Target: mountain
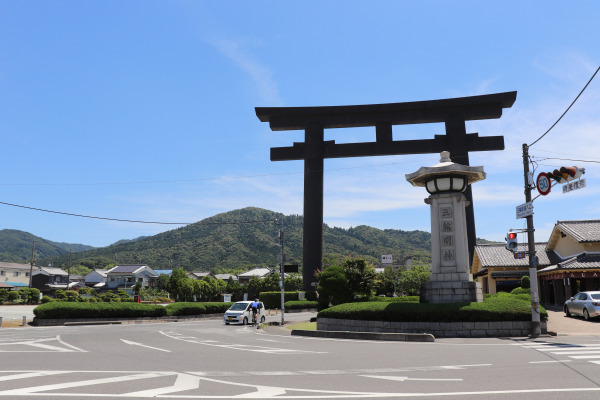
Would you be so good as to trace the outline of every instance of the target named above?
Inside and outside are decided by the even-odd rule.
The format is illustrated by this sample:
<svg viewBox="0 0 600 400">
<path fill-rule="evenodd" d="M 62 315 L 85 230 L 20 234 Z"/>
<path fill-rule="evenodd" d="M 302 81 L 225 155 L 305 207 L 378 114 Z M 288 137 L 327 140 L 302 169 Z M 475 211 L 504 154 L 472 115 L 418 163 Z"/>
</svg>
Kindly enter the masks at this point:
<svg viewBox="0 0 600 400">
<path fill-rule="evenodd" d="M 216 272 L 243 270 L 258 266 L 275 265 L 280 251 L 278 234 L 280 229 L 277 221 L 284 221 L 284 252 L 290 255 L 290 262 L 302 262 L 302 231 L 303 217 L 296 215 L 287 216 L 264 209 L 250 207 L 219 214 L 190 225 L 148 237 L 139 238 L 133 241 L 121 241 L 109 246 L 76 253 L 72 257 L 73 265 L 81 265 L 91 268 L 102 268 L 110 264 L 124 264 L 145 263 L 156 269 L 165 269 L 180 266 L 187 270 L 200 270 Z M 366 226 L 361 226 L 345 229 L 324 225 L 324 256 L 329 258 L 344 257 L 361 257 L 378 264 L 382 254 L 392 254 L 396 263 L 401 264 L 408 258 L 430 263 L 430 233 L 420 231 L 382 230 Z M 66 265 L 69 257 L 62 255 L 40 260 L 38 265 L 46 265 L 50 260 L 56 265 Z"/>
<path fill-rule="evenodd" d="M 70 254 L 69 251 L 78 252 L 93 249 L 93 247 L 80 244 L 73 244 L 54 242 L 38 237 L 26 232 L 15 230 L 4 229 L 0 231 L 0 260 L 5 262 L 26 263 L 31 262 L 32 246 L 35 240 L 35 258 L 52 258 Z"/>
</svg>

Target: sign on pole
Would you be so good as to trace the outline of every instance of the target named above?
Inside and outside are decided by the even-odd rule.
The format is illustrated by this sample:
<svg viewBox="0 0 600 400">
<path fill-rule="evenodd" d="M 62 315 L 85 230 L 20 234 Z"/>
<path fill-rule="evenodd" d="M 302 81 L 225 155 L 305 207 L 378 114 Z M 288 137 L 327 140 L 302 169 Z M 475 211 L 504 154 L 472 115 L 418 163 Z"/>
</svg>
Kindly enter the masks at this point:
<svg viewBox="0 0 600 400">
<path fill-rule="evenodd" d="M 529 216 L 533 215 L 533 203 L 531 202 L 527 202 L 527 203 L 520 205 L 516 207 L 516 217 L 517 219 L 521 218 L 525 218 Z"/>
<path fill-rule="evenodd" d="M 538 190 L 541 195 L 546 195 L 550 193 L 551 187 L 551 182 L 549 178 L 546 173 L 543 172 L 538 175 L 536 182 L 536 186 Z"/>
<path fill-rule="evenodd" d="M 575 190 L 581 189 L 586 187 L 586 183 L 585 179 L 580 179 L 580 180 L 569 182 L 563 185 L 563 193 L 566 193 Z"/>
<path fill-rule="evenodd" d="M 381 263 L 384 264 L 393 264 L 392 257 L 393 259 L 392 255 L 382 255 L 381 258 Z"/>
</svg>

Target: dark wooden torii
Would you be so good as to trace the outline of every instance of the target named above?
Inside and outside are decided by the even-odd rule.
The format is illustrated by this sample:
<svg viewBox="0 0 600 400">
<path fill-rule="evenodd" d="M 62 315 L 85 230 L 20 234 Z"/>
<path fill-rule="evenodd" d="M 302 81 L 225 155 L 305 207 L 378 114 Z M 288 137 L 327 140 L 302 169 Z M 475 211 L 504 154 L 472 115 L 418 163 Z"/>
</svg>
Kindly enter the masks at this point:
<svg viewBox="0 0 600 400">
<path fill-rule="evenodd" d="M 272 131 L 305 130 L 305 141 L 292 146 L 271 148 L 271 161 L 304 160 L 303 282 L 305 290 L 314 289 L 313 282 L 317 281 L 315 273 L 322 265 L 323 237 L 323 190 L 324 158 L 334 158 L 436 153 L 448 151 L 453 162 L 469 166 L 469 151 L 504 150 L 504 136 L 479 137 L 478 133 L 467 133 L 465 121 L 501 118 L 503 108 L 510 108 L 516 99 L 517 91 L 477 96 L 413 102 L 365 105 L 311 107 L 255 107 L 256 114 L 261 122 L 269 122 Z M 423 123 L 445 123 L 446 135 L 434 135 L 434 139 L 412 140 L 392 140 L 392 125 L 418 124 Z M 324 141 L 324 130 L 334 128 L 364 127 L 375 126 L 376 142 L 337 144 L 332 140 Z M 467 208 L 467 225 L 469 252 L 472 261 L 476 238 L 472 194 L 470 185 L 465 193 L 470 204 Z"/>
</svg>

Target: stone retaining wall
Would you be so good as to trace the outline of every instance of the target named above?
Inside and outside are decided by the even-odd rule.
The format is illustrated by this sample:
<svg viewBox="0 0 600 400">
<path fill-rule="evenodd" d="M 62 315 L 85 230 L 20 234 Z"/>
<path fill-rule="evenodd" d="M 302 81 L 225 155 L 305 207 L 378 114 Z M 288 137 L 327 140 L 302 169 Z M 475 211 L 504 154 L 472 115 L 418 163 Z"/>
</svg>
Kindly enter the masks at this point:
<svg viewBox="0 0 600 400">
<path fill-rule="evenodd" d="M 532 329 L 532 321 L 507 321 L 485 322 L 397 322 L 375 321 L 350 320 L 326 318 L 317 318 L 317 330 L 336 331 L 363 332 L 392 333 L 428 333 L 433 335 L 437 338 L 468 337 L 517 337 L 530 336 Z M 547 333 L 547 322 L 541 322 L 541 327 L 542 333 Z"/>
</svg>

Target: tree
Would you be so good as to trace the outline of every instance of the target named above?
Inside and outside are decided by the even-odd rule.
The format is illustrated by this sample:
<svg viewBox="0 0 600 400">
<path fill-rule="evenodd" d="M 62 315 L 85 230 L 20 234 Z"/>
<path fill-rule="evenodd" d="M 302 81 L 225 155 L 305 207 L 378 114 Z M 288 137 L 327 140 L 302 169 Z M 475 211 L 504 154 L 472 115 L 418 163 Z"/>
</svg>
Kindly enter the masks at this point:
<svg viewBox="0 0 600 400">
<path fill-rule="evenodd" d="M 407 295 L 419 295 L 421 285 L 429 281 L 431 273 L 428 266 L 422 265 L 413 265 L 411 268 L 403 272 L 402 273 L 400 278 L 399 287 L 402 292 Z"/>
<path fill-rule="evenodd" d="M 347 279 L 347 285 L 352 297 L 356 299 L 363 298 L 370 298 L 375 287 L 375 279 L 376 275 L 374 267 L 364 259 L 346 259 L 341 266 Z"/>
<path fill-rule="evenodd" d="M 529 289 L 530 287 L 530 277 L 526 275 L 521 278 L 521 287 L 525 289 Z"/>
<path fill-rule="evenodd" d="M 398 291 L 397 285 L 398 279 L 400 275 L 400 272 L 392 266 L 388 266 L 384 268 L 384 272 L 379 275 L 376 280 L 377 286 L 376 290 L 376 294 L 381 295 L 392 296 L 397 289 Z"/>
<path fill-rule="evenodd" d="M 168 285 L 169 281 L 169 275 L 165 274 L 160 274 L 157 280 L 157 289 L 160 290 L 167 290 Z"/>
<path fill-rule="evenodd" d="M 317 289 L 319 293 L 319 310 L 329 307 L 329 303 L 336 305 L 350 301 L 351 297 L 351 293 L 348 288 L 347 283 L 347 278 L 342 267 L 340 266 L 332 265 L 317 273 L 318 282 L 319 282 Z"/>
<path fill-rule="evenodd" d="M 185 281 L 189 279 L 186 272 L 181 268 L 174 268 L 169 278 L 167 286 L 167 290 L 173 298 L 179 299 L 180 301 L 184 301 L 184 293 L 186 290 L 184 287 Z M 193 288 L 192 291 L 193 294 Z"/>
</svg>

